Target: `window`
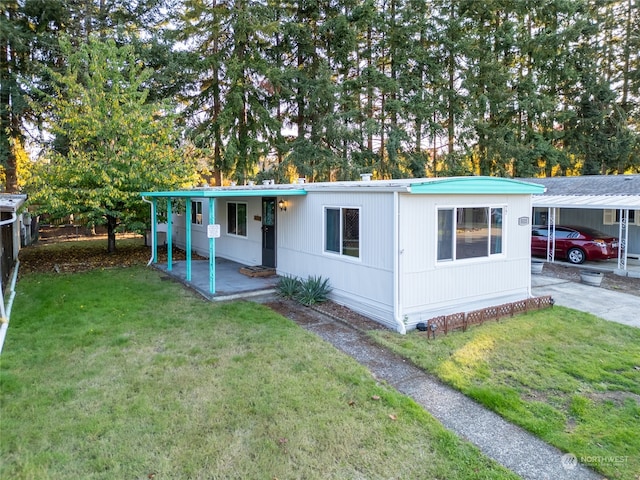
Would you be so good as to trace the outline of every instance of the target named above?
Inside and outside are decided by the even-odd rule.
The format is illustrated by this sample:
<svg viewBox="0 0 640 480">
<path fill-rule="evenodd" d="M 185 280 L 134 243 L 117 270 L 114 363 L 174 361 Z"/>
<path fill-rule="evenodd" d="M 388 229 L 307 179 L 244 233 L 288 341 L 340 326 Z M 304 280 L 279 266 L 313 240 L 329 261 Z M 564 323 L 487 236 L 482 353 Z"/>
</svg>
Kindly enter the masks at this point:
<svg viewBox="0 0 640 480">
<path fill-rule="evenodd" d="M 621 213 L 620 209 L 604 209 L 603 214 L 603 224 L 607 225 L 620 224 L 620 217 Z M 636 210 L 628 210 L 628 225 L 632 225 L 636 224 L 640 225 L 640 215 L 636 215 Z"/>
<path fill-rule="evenodd" d="M 228 202 L 227 205 L 227 234 L 247 237 L 247 203 Z"/>
<path fill-rule="evenodd" d="M 438 222 L 437 243 L 437 260 L 441 261 L 485 257 L 503 253 L 503 208 L 487 207 L 465 207 L 463 208 L 455 208 L 439 209 L 437 217 Z"/>
<path fill-rule="evenodd" d="M 537 207 L 533 209 L 533 224 L 543 226 L 549 224 L 549 209 L 545 208 L 537 208 Z M 554 223 L 559 225 L 560 221 L 560 215 L 561 211 L 559 208 L 555 210 L 555 214 Z"/>
<path fill-rule="evenodd" d="M 503 208 L 490 208 L 490 221 L 489 225 L 490 233 L 490 254 L 502 254 L 502 241 L 503 233 L 502 222 Z"/>
<path fill-rule="evenodd" d="M 202 225 L 203 222 L 202 217 L 202 202 L 198 201 L 193 201 L 191 204 L 191 223 L 194 224 L 198 225 Z"/>
<path fill-rule="evenodd" d="M 360 229 L 359 216 L 360 210 L 357 208 L 332 208 L 325 208 L 325 251 L 348 256 L 359 258 L 359 245 Z"/>
<path fill-rule="evenodd" d="M 438 210 L 438 239 L 437 246 L 438 250 L 437 255 L 437 260 L 453 260 L 453 241 L 454 237 L 453 224 L 453 219 L 454 209 Z"/>
</svg>

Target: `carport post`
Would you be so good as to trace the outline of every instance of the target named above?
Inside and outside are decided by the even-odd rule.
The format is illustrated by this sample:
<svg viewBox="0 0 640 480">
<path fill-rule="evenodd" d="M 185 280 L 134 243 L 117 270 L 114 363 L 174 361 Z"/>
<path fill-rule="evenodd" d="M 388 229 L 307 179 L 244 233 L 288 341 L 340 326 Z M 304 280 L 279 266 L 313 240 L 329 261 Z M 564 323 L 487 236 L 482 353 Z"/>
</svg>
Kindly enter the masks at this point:
<svg viewBox="0 0 640 480">
<path fill-rule="evenodd" d="M 210 275 L 209 289 L 211 294 L 215 294 L 215 238 L 209 235 L 209 277 Z M 208 225 L 215 225 L 215 200 L 213 197 L 209 197 L 209 218 Z"/>
<path fill-rule="evenodd" d="M 189 196 L 186 200 L 185 225 L 186 225 L 186 279 L 189 283 L 192 277 L 191 252 L 192 231 L 191 224 L 192 226 L 191 211 L 192 200 Z"/>
<path fill-rule="evenodd" d="M 618 257 L 618 269 L 626 273 L 627 267 L 628 224 L 629 218 L 629 209 L 620 209 L 619 212 L 620 219 L 619 224 L 619 234 Z"/>
<path fill-rule="evenodd" d="M 553 263 L 555 260 L 555 239 L 556 207 L 548 207 L 548 216 L 547 225 L 548 229 L 547 242 L 547 260 Z"/>
</svg>

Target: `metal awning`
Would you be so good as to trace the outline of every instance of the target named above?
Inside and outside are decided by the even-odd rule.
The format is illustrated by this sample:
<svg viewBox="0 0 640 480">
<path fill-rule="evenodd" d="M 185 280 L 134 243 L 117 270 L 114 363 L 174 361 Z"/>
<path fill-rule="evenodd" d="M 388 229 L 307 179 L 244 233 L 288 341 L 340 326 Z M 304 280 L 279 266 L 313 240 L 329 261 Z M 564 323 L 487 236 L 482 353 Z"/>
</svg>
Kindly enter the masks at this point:
<svg viewBox="0 0 640 480">
<path fill-rule="evenodd" d="M 533 195 L 532 202 L 533 207 L 576 208 L 599 209 L 619 209 L 640 210 L 640 194 L 635 196 L 633 195 Z"/>
</svg>

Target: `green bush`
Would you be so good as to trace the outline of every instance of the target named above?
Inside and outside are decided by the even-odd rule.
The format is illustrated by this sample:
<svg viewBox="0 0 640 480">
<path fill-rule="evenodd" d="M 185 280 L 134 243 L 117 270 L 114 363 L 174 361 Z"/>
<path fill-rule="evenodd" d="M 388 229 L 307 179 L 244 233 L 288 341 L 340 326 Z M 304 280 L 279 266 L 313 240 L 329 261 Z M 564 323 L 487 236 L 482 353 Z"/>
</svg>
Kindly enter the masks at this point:
<svg viewBox="0 0 640 480">
<path fill-rule="evenodd" d="M 307 306 L 326 301 L 328 296 L 332 289 L 329 285 L 329 280 L 321 277 L 309 276 L 307 280 L 299 282 L 299 289 L 295 297 L 296 300 L 302 304 Z"/>
<path fill-rule="evenodd" d="M 280 296 L 289 299 L 295 299 L 300 289 L 301 283 L 297 278 L 288 276 L 284 276 L 286 277 L 281 277 L 277 285 L 277 290 Z"/>
</svg>

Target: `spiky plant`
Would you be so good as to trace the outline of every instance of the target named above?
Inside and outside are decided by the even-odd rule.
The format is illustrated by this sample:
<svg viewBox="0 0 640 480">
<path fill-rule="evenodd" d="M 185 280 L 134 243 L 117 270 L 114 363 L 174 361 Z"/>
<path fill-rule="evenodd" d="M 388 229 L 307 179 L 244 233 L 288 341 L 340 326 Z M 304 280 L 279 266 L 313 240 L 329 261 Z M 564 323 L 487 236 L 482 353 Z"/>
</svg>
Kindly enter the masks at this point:
<svg viewBox="0 0 640 480">
<path fill-rule="evenodd" d="M 310 276 L 304 281 L 300 282 L 298 293 L 295 298 L 299 302 L 307 306 L 326 301 L 332 289 L 329 284 L 329 279 L 324 279 L 320 276 Z"/>
<path fill-rule="evenodd" d="M 300 288 L 301 282 L 297 278 L 290 276 L 284 276 L 286 277 L 281 277 L 276 287 L 279 294 L 281 296 L 288 299 L 294 299 L 297 295 Z"/>
</svg>

